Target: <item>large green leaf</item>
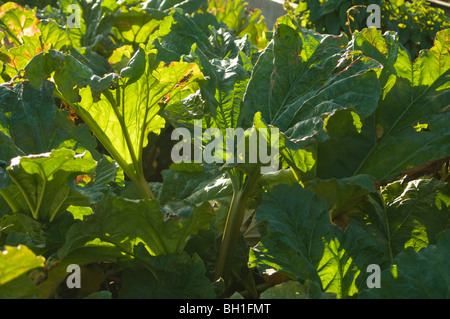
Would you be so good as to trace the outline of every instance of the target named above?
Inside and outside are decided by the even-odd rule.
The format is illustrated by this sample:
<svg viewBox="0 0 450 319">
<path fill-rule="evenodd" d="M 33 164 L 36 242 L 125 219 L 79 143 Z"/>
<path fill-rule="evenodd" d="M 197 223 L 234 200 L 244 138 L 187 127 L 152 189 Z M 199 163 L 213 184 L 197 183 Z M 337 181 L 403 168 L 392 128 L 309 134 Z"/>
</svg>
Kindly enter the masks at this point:
<svg viewBox="0 0 450 319">
<path fill-rule="evenodd" d="M 47 220 L 37 220 L 32 217 L 31 214 L 27 213 L 27 209 L 23 209 L 22 212 L 17 212 L 13 215 L 15 219 L 11 220 L 13 223 L 11 228 L 5 241 L 5 244 L 14 246 L 19 245 L 25 245 L 36 253 L 47 257 L 57 251 L 65 241 L 65 235 L 69 227 L 74 221 L 73 217 L 68 211 L 63 212 L 53 220 L 51 222 Z M 22 197 L 21 200 L 27 205 L 26 201 Z"/>
<path fill-rule="evenodd" d="M 54 78 L 60 97 L 68 102 L 89 126 L 94 134 L 121 167 L 129 178 L 134 182 L 142 196 L 153 197 L 145 181 L 142 170 L 143 150 L 148 144 L 147 135 L 151 132 L 158 134 L 165 125 L 164 119 L 158 115 L 160 108 L 159 103 L 173 103 L 187 96 L 198 88 L 197 81 L 203 79 L 203 75 L 194 63 L 174 62 L 169 65 L 156 61 L 156 50 L 147 51 L 142 45 L 119 75 L 109 74 L 102 78 L 93 75 L 92 71 L 70 56 L 50 50 L 48 54 L 39 55 L 27 65 L 27 78 L 35 85 L 40 79 L 48 77 L 55 71 Z"/>
<path fill-rule="evenodd" d="M 178 201 L 184 200 L 191 204 L 200 203 L 207 200 L 216 201 L 226 197 L 231 197 L 232 193 L 231 188 L 231 182 L 227 177 L 225 173 L 214 167 L 206 167 L 193 164 L 189 166 L 181 164 L 173 164 L 170 169 L 162 171 L 163 181 L 158 198 L 163 204 L 173 200 Z"/>
<path fill-rule="evenodd" d="M 316 164 L 316 158 L 317 152 L 315 148 L 311 147 L 295 150 L 289 148 L 289 143 L 284 134 L 279 134 L 279 154 L 284 162 L 289 166 L 297 182 L 301 183 L 308 188 L 327 201 L 329 208 L 329 213 L 332 220 L 349 211 L 368 194 L 375 192 L 375 180 L 372 176 L 363 174 L 344 178 L 338 178 L 322 179 L 312 176 L 317 169 Z M 255 116 L 255 126 L 259 126 L 269 128 L 262 120 Z M 343 110 L 338 110 L 335 115 L 330 119 L 339 119 L 336 115 L 340 113 L 354 112 L 347 109 Z M 327 124 L 331 121 L 327 118 L 326 122 Z M 328 129 L 330 125 L 325 125 Z"/>
<path fill-rule="evenodd" d="M 93 71 L 84 65 L 72 56 L 62 53 L 62 52 L 50 49 L 39 54 L 32 59 L 25 67 L 25 78 L 35 87 L 39 87 L 41 84 L 43 79 L 49 79 L 52 75 L 57 90 L 63 95 L 65 100 L 72 103 L 78 100 L 78 94 L 74 88 L 80 87 L 86 85 L 91 77 L 94 75 Z"/>
<path fill-rule="evenodd" d="M 169 299 L 188 298 L 186 299 L 198 298 L 202 299 L 215 297 L 213 286 L 211 282 L 205 275 L 205 266 L 201 258 L 196 253 L 192 257 L 185 253 L 155 256 L 150 256 L 143 246 L 140 245 L 135 248 L 135 255 L 139 257 L 139 263 L 135 262 L 133 266 L 126 269 L 123 275 L 123 284 L 118 297 L 127 299 L 131 298 Z"/>
<path fill-rule="evenodd" d="M 321 35 L 299 30 L 288 18 L 281 18 L 272 42 L 261 55 L 250 80 L 245 97 L 240 122 L 246 127 L 250 125 L 249 116 L 259 110 L 267 123 L 279 127 L 287 139 L 286 143 L 291 149 L 300 147 L 305 149 L 318 142 L 316 167 L 314 173 L 321 178 L 340 178 L 365 174 L 370 175 L 383 182 L 390 181 L 407 170 L 447 156 L 449 152 L 446 125 L 449 121 L 447 109 L 449 75 L 448 30 L 437 34 L 435 46 L 421 55 L 414 63 L 410 62 L 408 54 L 391 32 L 382 37 L 374 28 L 356 34 L 347 47 L 347 53 L 342 49 L 347 39 Z M 361 50 L 368 58 L 353 50 Z M 364 91 L 365 86 L 377 89 Z"/>
<path fill-rule="evenodd" d="M 321 145 L 326 143 L 352 159 L 360 157 L 356 151 L 350 152 L 332 139 L 337 135 L 352 134 L 361 135 L 361 121 L 371 116 L 376 108 L 381 92 L 377 75 L 382 64 L 356 53 L 345 50 L 348 40 L 344 35 L 338 36 L 324 35 L 302 29 L 287 17 L 279 18 L 272 41 L 261 54 L 253 70 L 245 95 L 243 105 L 238 123 L 246 127 L 252 125 L 250 118 L 256 112 L 260 112 L 267 127 L 271 125 L 280 128 L 279 148 L 282 160 L 293 169 L 298 180 L 326 198 L 333 218 L 348 210 L 364 196 L 375 190 L 371 177 L 363 174 L 344 181 L 336 179 L 351 176 L 335 165 L 328 165 L 327 158 L 333 158 L 333 154 L 321 154 Z M 347 169 L 356 169 L 357 165 L 346 158 L 339 158 L 339 165 Z M 360 139 L 367 144 L 358 143 L 354 148 L 359 152 L 369 147 L 368 140 Z M 313 179 L 314 175 L 325 180 Z M 374 88 L 367 91 L 365 87 Z"/>
<path fill-rule="evenodd" d="M 399 253 L 408 247 L 413 247 L 417 252 L 430 244 L 435 244 L 437 234 L 446 229 L 450 223 L 450 189 L 448 184 L 434 179 L 418 179 L 403 185 L 398 181 L 391 184 L 381 191 L 381 195 L 371 195 L 355 207 L 348 215 L 363 225 L 365 229 L 372 231 L 377 234 L 377 238 L 383 241 L 383 245 L 389 251 L 391 260 Z"/>
<path fill-rule="evenodd" d="M 269 274 L 277 272 L 287 275 L 293 279 L 302 282 L 310 280 L 320 283 L 324 292 L 335 293 L 338 298 L 352 297 L 365 284 L 364 277 L 367 265 L 374 263 L 382 263 L 385 257 L 374 237 L 364 229 L 355 223 L 350 223 L 345 230 L 331 223 L 329 217 L 327 203 L 322 199 L 310 191 L 302 188 L 298 185 L 291 186 L 283 185 L 277 185 L 263 197 L 263 201 L 256 213 L 256 219 L 266 225 L 268 234 L 250 251 L 249 265 L 259 267 L 260 272 Z"/>
<path fill-rule="evenodd" d="M 77 154 L 72 150 L 61 148 L 48 153 L 16 157 L 11 160 L 11 164 L 7 169 L 10 178 L 19 189 L 29 208 L 33 217 L 45 221 L 51 221 L 65 210 L 69 205 L 81 205 L 89 203 L 89 199 L 76 190 L 74 184 L 74 180 L 77 175 L 89 173 L 96 167 L 96 163 L 88 152 Z"/>
<path fill-rule="evenodd" d="M 144 10 L 134 7 L 127 11 L 120 11 L 113 19 L 113 23 L 112 32 L 119 41 L 126 43 L 133 44 L 146 43 L 151 34 L 157 29 L 162 22 L 164 17 L 168 15 L 163 12 L 155 10 Z"/>
<path fill-rule="evenodd" d="M 272 42 L 261 54 L 254 68 L 246 93 L 239 123 L 245 127 L 252 126 L 251 120 L 256 112 L 260 111 L 268 124 L 278 127 L 289 139 L 304 147 L 309 143 L 326 140 L 328 137 L 324 128 L 325 120 L 339 109 L 351 109 L 362 118 L 370 116 L 376 108 L 378 99 L 381 92 L 375 69 L 381 67 L 375 60 L 344 54 L 348 39 L 343 35 L 339 36 L 323 35 L 302 29 L 296 25 L 286 16 L 278 20 Z M 370 86 L 373 90 L 365 90 Z"/>
<path fill-rule="evenodd" d="M 217 21 L 216 17 L 208 13 L 198 12 L 191 18 L 185 15 L 179 10 L 174 10 L 167 16 L 156 31 L 149 37 L 149 47 L 158 49 L 158 59 L 168 63 L 174 60 L 178 61 L 183 54 L 189 54 L 194 43 L 198 49 L 209 59 L 217 58 L 222 59 L 227 57 L 233 59 L 238 56 L 241 49 L 249 57 L 257 50 L 251 44 L 247 36 L 240 38 L 236 38 L 235 34 Z"/>
<path fill-rule="evenodd" d="M 409 248 L 402 252 L 395 258 L 391 267 L 381 272 L 380 288 L 367 289 L 362 291 L 359 298 L 410 299 L 450 299 L 450 269 L 447 264 L 450 259 L 450 231 L 446 230 L 438 234 L 436 245 L 431 245 L 415 253 L 414 249 Z"/>
<path fill-rule="evenodd" d="M 237 55 L 234 59 L 225 58 L 221 60 L 217 59 L 209 60 L 207 56 L 194 44 L 189 56 L 184 56 L 183 60 L 189 62 L 196 63 L 202 72 L 208 80 L 201 88 L 201 101 L 197 95 L 193 95 L 186 99 L 178 103 L 174 103 L 164 108 L 164 115 L 176 126 L 186 126 L 192 129 L 194 124 L 194 120 L 202 120 L 202 124 L 203 128 L 213 127 L 221 129 L 224 136 L 226 128 L 236 128 L 242 101 L 248 81 L 249 73 L 244 69 L 241 56 Z"/>
<path fill-rule="evenodd" d="M 157 197 L 161 204 L 167 205 L 178 206 L 195 205 L 207 201 L 214 207 L 216 214 L 214 223 L 220 234 L 224 227 L 227 217 L 228 210 L 232 201 L 233 193 L 232 185 L 231 181 L 225 172 L 221 171 L 219 167 L 208 167 L 198 164 L 172 164 L 169 170 L 162 171 L 163 181 Z"/>
<path fill-rule="evenodd" d="M 43 50 L 53 49 L 58 50 L 62 50 L 68 45 L 69 41 L 67 34 L 62 27 L 57 24 L 54 20 L 46 19 L 41 19 L 37 25 L 41 33 L 36 36 L 41 38 L 40 39 L 44 45 Z"/>
<path fill-rule="evenodd" d="M 182 251 L 188 237 L 196 233 L 200 228 L 207 228 L 214 215 L 210 204 L 206 203 L 193 207 L 185 207 L 176 212 L 162 208 L 157 200 L 133 200 L 109 196 L 96 205 L 93 215 L 86 216 L 83 222 L 74 224 L 67 233 L 67 241 L 58 254 L 63 257 L 73 250 L 82 247 L 87 243 L 97 238 L 106 243 L 110 243 L 121 249 L 131 255 L 135 244 L 142 242 L 152 255 L 168 254 Z"/>
<path fill-rule="evenodd" d="M 213 60 L 209 63 L 205 60 L 205 56 L 201 56 L 201 52 L 199 52 L 195 61 L 205 69 L 204 74 L 209 76 L 208 85 L 202 88 L 206 101 L 207 106 L 213 116 L 215 123 L 213 126 L 223 130 L 227 128 L 236 128 L 242 101 L 248 81 L 249 75 L 241 64 L 239 56 L 231 60 L 226 58 L 222 59 L 219 65 L 219 60 Z M 197 54 L 194 50 L 193 55 Z"/>
<path fill-rule="evenodd" d="M 90 132 L 89 127 L 83 124 L 76 126 L 68 117 L 68 112 L 57 109 L 53 96 L 54 84 L 45 80 L 38 88 L 34 88 L 27 82 L 20 82 L 13 87 L 1 86 L 0 93 L 0 139 L 2 139 L 0 160 L 7 162 L 13 157 L 20 155 L 39 154 L 63 147 L 71 148 L 80 153 L 85 150 L 89 150 L 95 153 L 96 141 Z"/>
<path fill-rule="evenodd" d="M 86 47 L 92 45 L 96 42 L 109 31 L 110 25 L 105 22 L 111 12 L 103 13 L 101 2 L 103 1 L 94 0 L 96 1 L 77 0 L 73 1 L 69 0 L 59 0 L 58 3 L 60 12 L 64 14 L 59 21 L 61 25 L 67 25 L 66 31 L 70 40 L 72 47 L 77 48 Z M 69 22 L 73 23 L 73 26 L 69 25 Z M 79 25 L 75 25 L 78 21 Z"/>
<path fill-rule="evenodd" d="M 189 54 L 189 53 L 193 44 L 196 43 L 197 47 L 210 58 L 214 57 L 213 47 L 208 38 L 209 34 L 206 30 L 201 30 L 194 20 L 185 15 L 179 10 L 174 10 L 167 16 L 159 27 L 159 29 L 150 37 L 148 46 L 151 48 L 156 48 L 158 51 L 158 59 L 167 63 L 171 61 L 178 61 L 182 54 Z"/>
<path fill-rule="evenodd" d="M 197 66 L 191 63 L 173 63 L 167 66 L 154 60 L 156 52 L 147 52 L 141 48 L 130 61 L 129 66 L 121 71 L 122 78 L 119 79 L 118 88 L 105 90 L 99 100 L 95 98 L 96 88 L 91 86 L 79 90 L 81 99 L 77 106 L 77 110 L 103 145 L 111 154 L 132 180 L 141 174 L 143 149 L 147 144 L 147 135 L 151 132 L 158 134 L 165 124 L 164 119 L 158 115 L 160 109 L 159 103 L 163 101 L 169 104 L 172 100 L 177 101 L 190 92 L 189 86 L 203 77 Z M 103 79 L 113 85 L 112 77 Z M 103 88 L 102 79 L 99 79 L 99 85 Z"/>
<path fill-rule="evenodd" d="M 449 131 L 450 114 L 448 111 L 450 95 L 450 53 L 449 30 L 443 30 L 436 35 L 434 47 L 423 51 L 413 64 L 409 59 L 408 53 L 397 40 L 392 32 L 384 35 L 372 28 L 354 34 L 353 39 L 349 43 L 349 49 L 361 50 L 363 54 L 378 60 L 383 66 L 380 76 L 380 83 L 383 89 L 383 93 L 374 116 L 367 119 L 361 118 L 362 126 L 360 134 L 349 132 L 330 133 L 331 139 L 319 146 L 318 156 L 320 175 L 328 177 L 336 171 L 343 176 L 362 174 L 370 174 L 382 182 L 389 182 L 409 169 L 423 165 L 428 162 L 446 157 L 450 154 Z"/>
</svg>

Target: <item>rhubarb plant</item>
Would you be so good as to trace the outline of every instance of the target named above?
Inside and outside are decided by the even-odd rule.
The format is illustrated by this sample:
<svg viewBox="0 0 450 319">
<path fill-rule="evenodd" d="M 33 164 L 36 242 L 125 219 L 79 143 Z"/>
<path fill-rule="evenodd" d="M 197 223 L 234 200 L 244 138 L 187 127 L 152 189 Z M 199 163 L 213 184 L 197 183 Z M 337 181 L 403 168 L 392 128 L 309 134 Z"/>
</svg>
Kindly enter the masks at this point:
<svg viewBox="0 0 450 319">
<path fill-rule="evenodd" d="M 158 114 L 160 102 L 177 101 L 191 92 L 203 76 L 197 66 L 193 64 L 178 62 L 167 66 L 156 60 L 156 51 L 148 50 L 143 45 L 130 60 L 127 66 L 121 70 L 120 75 L 112 73 L 100 78 L 72 57 L 53 51 L 39 55 L 27 65 L 26 72 L 31 83 L 39 84 L 42 78 L 50 75 L 55 71 L 56 95 L 79 114 L 105 148 L 113 157 L 132 181 L 143 198 L 154 198 L 143 173 L 143 150 L 147 145 L 148 141 L 147 136 L 150 132 L 157 134 L 164 128 L 165 120 Z M 68 83 L 67 76 L 71 77 L 72 81 Z"/>
<path fill-rule="evenodd" d="M 413 60 L 396 32 L 367 28 L 340 35 L 316 32 L 288 15 L 279 18 L 272 31 L 268 31 L 259 11 L 247 12 L 244 2 L 194 0 L 178 1 L 58 1 L 32 8 L 8 2 L 0 8 L 1 62 L 0 117 L 0 298 L 41 298 L 448 298 L 449 274 L 446 264 L 450 218 L 449 119 L 450 30 L 436 32 L 433 43 Z M 66 281 L 69 265 L 81 267 L 82 288 L 70 288 Z M 70 12 L 70 3 L 79 7 Z"/>
</svg>

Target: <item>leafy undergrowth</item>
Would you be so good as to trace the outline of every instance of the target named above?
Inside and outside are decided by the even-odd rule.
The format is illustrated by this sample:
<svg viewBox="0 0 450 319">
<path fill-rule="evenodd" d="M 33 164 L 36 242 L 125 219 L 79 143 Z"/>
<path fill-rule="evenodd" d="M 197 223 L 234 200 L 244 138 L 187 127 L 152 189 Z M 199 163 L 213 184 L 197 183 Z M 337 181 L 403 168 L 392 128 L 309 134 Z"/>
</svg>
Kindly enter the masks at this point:
<svg viewBox="0 0 450 319">
<path fill-rule="evenodd" d="M 242 1 L 121 1 L 78 1 L 78 27 L 69 27 L 71 1 L 59 0 L 33 9 L 9 2 L 0 6 L 2 81 L 0 94 L 0 298 L 449 298 L 450 284 L 450 179 L 450 28 L 436 32 L 433 45 L 412 59 L 395 32 L 365 28 L 349 36 L 321 34 L 304 28 L 286 14 L 269 32 L 259 11 L 248 11 Z M 80 288 L 71 288 L 69 274 L 74 264 L 80 268 Z M 171 162 L 181 148 L 194 156 L 203 154 L 203 159 L 188 158 L 183 162 Z M 374 264 L 380 271 L 379 288 L 372 288 Z M 277 141 L 279 146 L 268 157 L 260 155 Z M 213 152 L 214 162 L 205 161 L 205 151 Z M 228 148 L 222 157 L 218 150 L 225 144 Z M 243 130 L 229 140 L 228 132 Z M 202 137 L 185 138 L 199 131 Z"/>
</svg>

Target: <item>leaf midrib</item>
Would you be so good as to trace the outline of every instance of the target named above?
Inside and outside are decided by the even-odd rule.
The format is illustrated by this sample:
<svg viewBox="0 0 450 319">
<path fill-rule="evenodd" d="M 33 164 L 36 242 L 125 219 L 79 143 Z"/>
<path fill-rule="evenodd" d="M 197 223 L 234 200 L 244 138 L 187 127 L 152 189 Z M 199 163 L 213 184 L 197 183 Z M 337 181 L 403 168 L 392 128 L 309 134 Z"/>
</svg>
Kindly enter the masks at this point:
<svg viewBox="0 0 450 319">
<path fill-rule="evenodd" d="M 422 98 L 439 79 L 440 81 L 441 77 L 447 72 L 443 72 L 443 73 L 439 75 L 431 85 L 429 85 L 423 93 L 413 100 L 410 103 L 401 114 L 390 128 L 386 134 L 385 134 L 377 140 L 376 140 L 374 145 L 369 152 L 361 162 L 357 169 L 355 171 L 352 176 L 357 176 L 355 175 L 361 174 L 361 170 L 364 165 L 381 142 L 388 136 L 392 133 L 398 131 L 404 127 L 396 128 L 398 124 L 416 102 L 418 100 Z M 411 95 L 412 100 L 414 85 L 413 87 L 414 79 L 414 69 L 412 64 L 411 67 Z M 381 177 L 385 179 L 385 176 Z"/>
</svg>

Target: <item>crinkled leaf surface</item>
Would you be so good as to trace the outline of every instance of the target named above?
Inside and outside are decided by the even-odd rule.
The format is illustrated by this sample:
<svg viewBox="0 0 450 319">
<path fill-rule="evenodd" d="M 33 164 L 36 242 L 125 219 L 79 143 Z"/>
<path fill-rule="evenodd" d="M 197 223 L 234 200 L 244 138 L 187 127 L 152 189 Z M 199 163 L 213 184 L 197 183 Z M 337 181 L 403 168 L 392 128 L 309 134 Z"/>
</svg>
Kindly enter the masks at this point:
<svg viewBox="0 0 450 319">
<path fill-rule="evenodd" d="M 208 200 L 218 200 L 222 198 L 227 198 L 232 196 L 231 182 L 226 175 L 217 168 L 207 168 L 199 166 L 195 169 L 191 170 L 178 164 L 172 164 L 171 169 L 162 171 L 163 181 L 161 189 L 159 193 L 158 199 L 163 203 L 174 200 L 183 200 L 191 204 L 198 203 Z"/>
<path fill-rule="evenodd" d="M 184 60 L 197 63 L 205 76 L 209 78 L 207 83 L 201 89 L 206 104 L 205 106 L 209 112 L 207 121 L 204 125 L 208 127 L 215 127 L 219 128 L 225 132 L 225 128 L 236 128 L 242 101 L 248 81 L 249 74 L 242 65 L 243 63 L 239 54 L 233 59 L 225 58 L 221 60 L 217 59 L 209 60 L 203 52 L 194 45 L 190 56 L 184 58 Z"/>
<path fill-rule="evenodd" d="M 337 298 L 343 298 L 351 296 L 358 292 L 361 286 L 366 284 L 363 279 L 367 265 L 378 262 L 383 259 L 382 251 L 378 250 L 377 243 L 371 234 L 355 223 L 350 223 L 345 230 L 331 223 L 328 213 L 327 203 L 309 190 L 305 190 L 298 185 L 292 187 L 285 185 L 277 185 L 263 197 L 263 201 L 257 210 L 256 217 L 258 221 L 266 224 L 268 234 L 263 238 L 259 244 L 251 249 L 249 261 L 250 265 L 259 267 L 260 272 L 266 273 L 279 272 L 299 281 L 311 280 L 320 284 L 324 292 L 336 293 Z"/>
<path fill-rule="evenodd" d="M 200 228 L 207 228 L 214 216 L 214 212 L 208 203 L 193 207 L 185 207 L 180 215 L 170 211 L 166 211 L 162 208 L 157 200 L 134 200 L 111 196 L 107 196 L 104 200 L 96 204 L 93 215 L 85 216 L 83 222 L 74 224 L 67 233 L 67 241 L 58 254 L 63 257 L 73 250 L 82 247 L 88 242 L 98 238 L 104 242 L 113 244 L 128 253 L 132 253 L 134 244 L 142 242 L 152 255 L 168 254 L 178 252 L 182 250 L 189 236 L 195 234 Z"/>
<path fill-rule="evenodd" d="M 13 158 L 10 165 L 7 169 L 10 178 L 19 188 L 34 218 L 47 221 L 51 221 L 66 209 L 69 205 L 82 205 L 90 203 L 88 198 L 77 191 L 74 186 L 74 180 L 77 175 L 89 173 L 96 167 L 96 163 L 88 152 L 81 154 L 77 154 L 72 150 L 61 148 L 48 153 L 24 156 Z"/>
<path fill-rule="evenodd" d="M 193 44 L 196 43 L 197 47 L 210 58 L 215 57 L 214 50 L 212 45 L 208 38 L 209 35 L 196 24 L 193 19 L 191 19 L 178 10 L 173 10 L 169 14 L 160 25 L 158 31 L 153 34 L 149 40 L 149 48 L 156 48 L 158 51 L 158 59 L 167 63 L 171 61 L 178 61 L 182 54 L 189 54 L 189 53 Z"/>
<path fill-rule="evenodd" d="M 251 120 L 256 112 L 260 111 L 268 124 L 278 127 L 291 140 L 304 145 L 316 141 L 322 141 L 328 138 L 323 128 L 325 119 L 337 110 L 351 108 L 362 118 L 369 116 L 375 110 L 379 96 L 381 92 L 374 68 L 379 68 L 380 64 L 371 59 L 363 58 L 354 58 L 350 55 L 344 55 L 345 47 L 348 41 L 344 35 L 339 36 L 323 35 L 301 29 L 286 16 L 278 20 L 272 42 L 261 54 L 255 66 L 244 98 L 244 102 L 239 123 L 245 127 L 251 126 Z M 372 87 L 372 90 L 366 90 L 365 87 Z"/>
<path fill-rule="evenodd" d="M 403 185 L 398 181 L 390 184 L 381 192 L 381 196 L 370 196 L 356 206 L 354 211 L 349 213 L 351 217 L 359 222 L 366 229 L 376 233 L 378 238 L 389 252 L 391 261 L 398 253 L 411 246 L 416 251 L 435 243 L 437 234 L 446 229 L 450 222 L 450 198 L 449 185 L 434 179 L 418 179 Z"/>
<path fill-rule="evenodd" d="M 436 244 L 424 248 L 417 253 L 410 247 L 396 256 L 391 267 L 381 272 L 381 288 L 367 289 L 362 291 L 359 297 L 372 299 L 376 298 L 393 299 L 403 298 L 414 299 L 446 299 L 450 298 L 450 269 L 447 264 L 450 259 L 450 231 L 446 230 L 438 234 Z"/>
<path fill-rule="evenodd" d="M 164 12 L 155 10 L 143 10 L 135 7 L 127 11 L 122 11 L 115 15 L 113 19 L 112 33 L 117 37 L 117 39 L 125 43 L 136 44 L 145 43 L 153 32 L 159 27 L 166 15 Z"/>
<path fill-rule="evenodd" d="M 196 253 L 192 257 L 185 253 L 155 256 L 150 256 L 140 244 L 135 249 L 135 253 L 139 258 L 140 262 L 129 268 L 123 273 L 124 284 L 119 294 L 119 298 L 138 298 L 165 299 L 184 298 L 193 299 L 198 298 L 202 299 L 215 297 L 213 286 L 211 282 L 205 275 L 205 266 L 201 258 Z"/>
<path fill-rule="evenodd" d="M 242 102 L 252 66 L 245 52 L 245 48 L 238 47 L 230 33 L 222 28 L 218 30 L 212 29 L 210 39 L 212 48 L 207 51 L 196 43 L 192 45 L 189 55 L 183 56 L 183 61 L 196 63 L 207 80 L 196 93 L 177 103 L 173 103 L 164 107 L 163 114 L 175 127 L 181 126 L 192 129 L 195 120 L 202 120 L 202 128 L 219 128 L 225 137 L 227 128 L 236 128 Z"/>
<path fill-rule="evenodd" d="M 139 180 L 137 184 L 142 183 L 142 160 L 143 148 L 148 144 L 147 135 L 151 132 L 158 134 L 165 124 L 164 119 L 158 115 L 160 109 L 159 102 L 171 103 L 187 96 L 198 88 L 196 82 L 203 79 L 203 75 L 194 63 L 174 62 L 169 65 L 156 61 L 156 51 L 148 51 L 141 46 L 120 74 L 109 74 L 102 78 L 93 75 L 92 71 L 70 56 L 51 50 L 46 54 L 39 55 L 27 65 L 27 77 L 35 86 L 37 82 L 55 72 L 54 79 L 62 98 L 66 99 L 91 129 L 94 134 L 122 168 L 128 177 L 134 181 Z"/>
<path fill-rule="evenodd" d="M 287 18 L 281 18 L 278 22 L 273 41 L 263 52 L 254 68 L 245 96 L 240 121 L 245 127 L 250 126 L 249 116 L 260 110 L 267 123 L 279 127 L 287 139 L 285 144 L 292 148 L 307 148 L 317 144 L 315 175 L 321 178 L 340 178 L 366 174 L 384 182 L 390 181 L 406 170 L 449 155 L 447 137 L 449 81 L 448 29 L 437 33 L 434 47 L 423 52 L 416 61 L 411 62 L 407 52 L 395 38 L 392 32 L 383 36 L 373 28 L 356 33 L 347 46 L 345 37 L 324 36 L 299 29 Z"/>
<path fill-rule="evenodd" d="M 109 20 L 112 13 L 120 8 L 118 7 L 112 7 L 111 10 L 105 10 L 104 6 L 102 6 L 102 1 L 66 0 L 59 0 L 58 5 L 60 12 L 57 16 L 59 24 L 69 26 L 69 23 L 73 23 L 75 27 L 67 27 L 66 32 L 73 48 L 78 48 L 91 46 L 103 40 L 106 38 L 111 27 Z"/>
<path fill-rule="evenodd" d="M 121 83 L 118 88 L 105 91 L 98 101 L 93 97 L 95 93 L 91 87 L 82 88 L 80 92 L 81 100 L 78 104 L 79 110 L 82 116 L 102 143 L 111 153 L 127 174 L 131 168 L 127 168 L 142 160 L 142 150 L 147 144 L 147 135 L 151 132 L 158 134 L 166 122 L 158 114 L 160 108 L 158 103 L 162 101 L 177 100 L 189 90 L 189 86 L 203 76 L 195 64 L 174 62 L 169 65 L 159 64 L 154 60 L 155 52 L 146 52 L 141 48 L 130 61 L 129 66 L 121 71 L 123 78 L 119 79 Z"/>
<path fill-rule="evenodd" d="M 286 16 L 278 20 L 272 41 L 261 54 L 253 70 L 245 95 L 238 123 L 246 127 L 252 125 L 250 118 L 256 112 L 260 112 L 267 128 L 271 125 L 280 128 L 280 154 L 285 162 L 292 167 L 298 179 L 322 195 L 325 194 L 334 218 L 359 201 L 362 197 L 375 189 L 369 175 L 354 176 L 351 180 L 342 181 L 332 180 L 352 176 L 345 170 L 355 170 L 362 151 L 370 147 L 370 142 L 361 132 L 362 120 L 371 117 L 377 107 L 381 92 L 378 77 L 382 65 L 375 60 L 357 54 L 346 49 L 348 40 L 344 35 L 338 36 L 324 35 L 302 29 Z M 339 158 L 338 165 L 329 165 L 327 160 L 335 158 L 334 154 L 322 154 L 321 144 L 330 144 L 333 150 L 338 149 L 340 154 L 345 154 L 347 158 Z M 351 133 L 357 135 L 358 140 L 352 135 L 347 139 L 360 141 L 356 147 L 351 143 L 352 150 L 334 141 L 338 134 L 347 136 Z M 325 179 L 325 181 L 315 180 L 313 176 Z M 352 185 L 352 190 L 343 185 Z"/>
<path fill-rule="evenodd" d="M 78 99 L 78 94 L 75 88 L 87 85 L 89 80 L 94 74 L 92 70 L 85 66 L 71 55 L 68 55 L 58 51 L 50 49 L 35 56 L 25 67 L 25 78 L 35 87 L 39 87 L 41 84 L 43 79 L 47 79 L 52 76 L 57 89 L 64 98 L 69 102 L 76 102 Z"/>
<path fill-rule="evenodd" d="M 20 155 L 44 153 L 61 147 L 71 148 L 78 152 L 89 150 L 95 154 L 96 140 L 90 133 L 89 127 L 83 124 L 76 126 L 67 116 L 67 112 L 57 109 L 52 95 L 54 88 L 54 84 L 48 81 L 43 81 L 41 85 L 37 88 L 32 87 L 29 82 L 20 82 L 12 87 L 0 86 L 0 108 L 1 112 L 0 119 L 0 138 L 6 142 L 0 144 L 1 151 L 0 160 L 7 162 L 13 157 Z"/>
<path fill-rule="evenodd" d="M 383 93 L 373 117 L 366 119 L 361 118 L 362 126 L 360 134 L 349 132 L 334 133 L 330 140 L 319 147 L 318 160 L 323 162 L 317 165 L 323 168 L 321 175 L 329 176 L 336 171 L 344 177 L 358 174 L 370 174 L 382 182 L 390 182 L 405 170 L 422 165 L 430 161 L 447 157 L 450 151 L 448 123 L 450 123 L 449 101 L 450 97 L 450 45 L 449 38 L 450 30 L 444 30 L 437 33 L 434 45 L 431 49 L 423 51 L 415 61 L 411 62 L 407 52 L 395 37 L 394 33 L 389 32 L 384 35 L 372 28 L 354 34 L 353 39 L 349 43 L 349 49 L 361 50 L 363 54 L 375 59 L 383 65 L 380 77 L 380 83 L 383 89 Z M 348 156 L 354 153 L 358 156 Z"/>
<path fill-rule="evenodd" d="M 284 134 L 279 134 L 279 152 L 283 159 L 290 167 L 292 173 L 297 181 L 302 183 L 308 188 L 327 201 L 330 211 L 329 211 L 331 219 L 335 218 L 349 210 L 361 200 L 369 193 L 375 192 L 374 184 L 375 180 L 372 176 L 362 174 L 345 178 L 338 178 L 322 179 L 312 176 L 316 169 L 316 150 L 313 148 L 293 150 L 286 146 L 287 139 Z M 255 126 L 270 128 L 256 115 L 254 120 Z"/>
</svg>

